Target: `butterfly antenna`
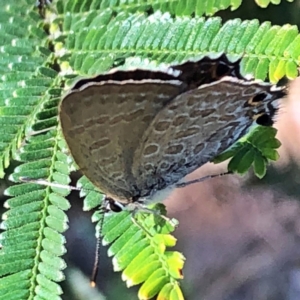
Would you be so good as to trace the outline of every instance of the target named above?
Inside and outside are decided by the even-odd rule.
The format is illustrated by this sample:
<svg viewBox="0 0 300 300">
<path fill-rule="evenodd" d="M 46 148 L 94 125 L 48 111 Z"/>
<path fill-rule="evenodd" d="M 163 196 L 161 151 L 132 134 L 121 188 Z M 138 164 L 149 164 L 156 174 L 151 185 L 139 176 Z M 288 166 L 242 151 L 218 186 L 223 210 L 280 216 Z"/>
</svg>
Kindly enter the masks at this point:
<svg viewBox="0 0 300 300">
<path fill-rule="evenodd" d="M 104 216 L 106 211 L 107 213 L 106 203 L 105 199 L 104 199 L 101 206 L 102 217 L 100 221 L 99 235 L 97 236 L 94 263 L 92 274 L 90 281 L 91 288 L 96 286 L 96 281 L 98 273 L 99 267 L 100 252 L 101 246 L 102 232 L 104 221 Z"/>
<path fill-rule="evenodd" d="M 189 185 L 205 181 L 205 180 L 217 177 L 221 177 L 225 175 L 233 174 L 233 172 L 232 171 L 228 171 L 226 172 L 218 174 L 210 175 L 209 175 L 196 179 L 189 181 L 176 184 L 175 188 L 183 188 Z"/>
</svg>

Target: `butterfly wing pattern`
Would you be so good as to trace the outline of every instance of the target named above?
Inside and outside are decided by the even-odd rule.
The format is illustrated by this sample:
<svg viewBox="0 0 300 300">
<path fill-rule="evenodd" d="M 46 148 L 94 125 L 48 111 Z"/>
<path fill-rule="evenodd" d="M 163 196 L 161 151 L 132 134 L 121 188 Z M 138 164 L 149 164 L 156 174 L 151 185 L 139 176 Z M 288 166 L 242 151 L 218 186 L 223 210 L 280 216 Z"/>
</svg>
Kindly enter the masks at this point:
<svg viewBox="0 0 300 300">
<path fill-rule="evenodd" d="M 82 172 L 98 187 L 104 192 L 112 197 L 125 202 L 135 193 L 135 180 L 131 171 L 133 160 L 133 155 L 144 133 L 155 116 L 169 100 L 180 93 L 181 85 L 179 81 L 172 81 L 161 86 L 154 80 L 142 80 L 137 83 L 133 82 L 125 84 L 121 81 L 109 81 L 101 82 L 96 85 L 91 85 L 68 95 L 61 104 L 60 115 L 61 124 L 65 138 L 74 159 Z"/>
<path fill-rule="evenodd" d="M 110 197 L 125 204 L 137 201 L 141 198 L 155 198 L 156 192 L 175 184 L 185 176 L 212 159 L 225 150 L 246 133 L 253 123 L 268 126 L 272 125 L 274 116 L 278 108 L 278 100 L 285 96 L 285 89 L 276 87 L 268 83 L 247 80 L 240 73 L 240 61 L 231 62 L 223 55 L 217 58 L 204 57 L 200 60 L 170 67 L 167 71 L 134 70 L 130 71 L 115 71 L 89 79 L 83 79 L 77 82 L 69 93 L 63 98 L 60 108 L 59 117 L 63 133 L 73 158 L 83 173 L 94 184 Z"/>
<path fill-rule="evenodd" d="M 262 125 L 271 125 L 276 110 L 278 97 L 282 95 L 280 88 L 272 91 L 270 85 L 239 80 L 231 77 L 224 77 L 223 79 L 199 87 L 179 95 L 158 113 L 143 136 L 140 146 L 135 154 L 133 169 L 134 177 L 138 179 L 138 186 L 140 190 L 150 189 L 154 191 L 161 190 L 176 183 L 184 177 L 221 153 L 247 133 L 252 124 L 256 122 Z"/>
</svg>

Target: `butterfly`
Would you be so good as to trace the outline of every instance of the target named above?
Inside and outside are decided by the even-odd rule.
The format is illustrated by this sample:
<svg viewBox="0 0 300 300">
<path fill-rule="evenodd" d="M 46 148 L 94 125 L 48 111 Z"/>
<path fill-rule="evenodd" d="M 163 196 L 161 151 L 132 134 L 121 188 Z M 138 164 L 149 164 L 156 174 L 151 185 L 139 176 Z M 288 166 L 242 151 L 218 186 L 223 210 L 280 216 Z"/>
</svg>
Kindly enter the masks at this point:
<svg viewBox="0 0 300 300">
<path fill-rule="evenodd" d="M 133 203 L 144 203 L 154 199 L 163 199 L 165 194 L 181 183 L 185 176 L 209 161 L 232 145 L 247 132 L 254 123 L 271 127 L 281 98 L 285 96 L 287 90 L 268 83 L 250 80 L 240 74 L 240 60 L 232 63 L 224 54 L 216 58 L 204 57 L 196 61 L 190 61 L 163 69 L 151 70 L 142 69 L 126 70 L 116 70 L 90 78 L 79 80 L 63 98 L 59 108 L 59 119 L 63 135 L 74 160 L 84 175 L 106 195 L 106 200 L 112 210 L 119 211 L 119 205 L 127 205 Z"/>
</svg>

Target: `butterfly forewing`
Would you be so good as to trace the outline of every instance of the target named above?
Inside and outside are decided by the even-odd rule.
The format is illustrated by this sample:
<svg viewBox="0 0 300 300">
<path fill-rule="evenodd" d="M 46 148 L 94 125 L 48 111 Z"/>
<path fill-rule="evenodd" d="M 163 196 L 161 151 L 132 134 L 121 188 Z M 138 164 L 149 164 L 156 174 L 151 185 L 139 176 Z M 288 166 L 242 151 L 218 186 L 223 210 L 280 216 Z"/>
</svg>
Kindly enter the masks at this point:
<svg viewBox="0 0 300 300">
<path fill-rule="evenodd" d="M 107 194 L 120 200 L 129 198 L 140 194 L 136 189 L 136 179 L 132 173 L 133 155 L 141 140 L 144 133 L 155 116 L 169 101 L 181 93 L 184 85 L 181 81 L 167 81 L 162 84 L 156 80 L 144 80 L 136 82 L 107 81 L 86 86 L 81 90 L 75 90 L 65 96 L 61 103 L 59 115 L 62 130 L 72 156 L 82 172 L 98 187 Z"/>
</svg>

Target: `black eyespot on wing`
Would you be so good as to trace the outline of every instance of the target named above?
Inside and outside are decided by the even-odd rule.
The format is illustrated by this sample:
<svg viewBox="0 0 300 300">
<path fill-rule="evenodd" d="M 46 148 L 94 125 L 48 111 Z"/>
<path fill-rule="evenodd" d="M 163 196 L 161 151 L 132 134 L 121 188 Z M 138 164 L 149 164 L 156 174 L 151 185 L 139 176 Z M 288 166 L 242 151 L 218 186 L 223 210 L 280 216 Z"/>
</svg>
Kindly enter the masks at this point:
<svg viewBox="0 0 300 300">
<path fill-rule="evenodd" d="M 260 93 L 256 95 L 253 97 L 251 102 L 252 102 L 256 103 L 261 102 L 266 99 L 267 95 L 267 93 L 263 92 L 261 93 Z"/>
<path fill-rule="evenodd" d="M 271 116 L 267 114 L 264 114 L 260 116 L 256 119 L 256 123 L 259 125 L 266 126 L 272 126 L 274 122 Z"/>
</svg>

